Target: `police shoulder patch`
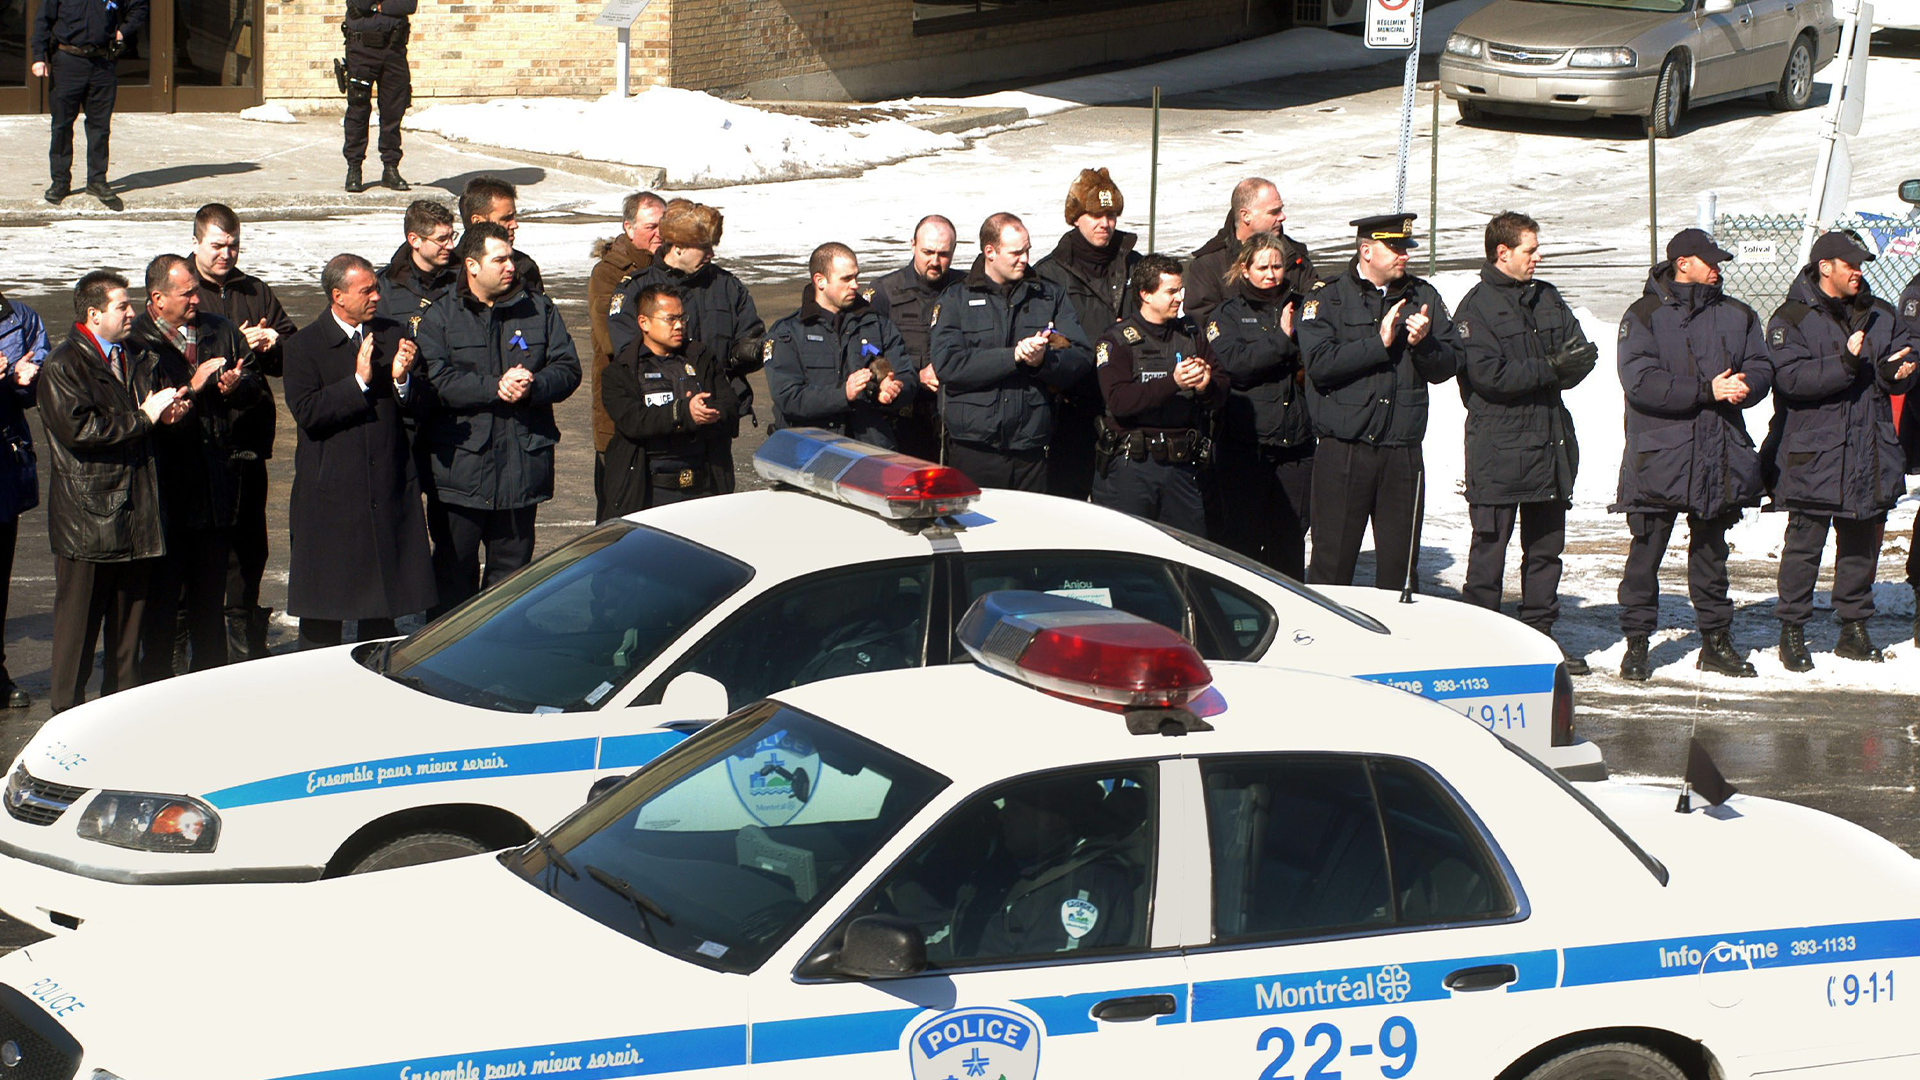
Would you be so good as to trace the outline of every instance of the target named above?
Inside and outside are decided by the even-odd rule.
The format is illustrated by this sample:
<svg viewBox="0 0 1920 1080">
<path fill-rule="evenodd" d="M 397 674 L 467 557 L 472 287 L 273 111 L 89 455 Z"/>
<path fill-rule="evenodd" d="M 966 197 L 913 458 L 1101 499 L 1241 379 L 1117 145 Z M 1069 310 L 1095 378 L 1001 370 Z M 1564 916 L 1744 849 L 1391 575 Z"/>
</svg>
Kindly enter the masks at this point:
<svg viewBox="0 0 1920 1080">
<path fill-rule="evenodd" d="M 1308 320 L 1316 319 L 1320 302 L 1317 300 L 1310 300 L 1305 302 L 1302 309 L 1302 318 Z"/>
<path fill-rule="evenodd" d="M 1209 320 L 1206 334 L 1208 341 L 1213 341 L 1219 339 L 1220 333 L 1217 321 L 1213 320 Z"/>
<path fill-rule="evenodd" d="M 1623 340 L 1628 336 L 1630 327 L 1627 320 L 1624 317 L 1620 325 L 1618 336 Z"/>
<path fill-rule="evenodd" d="M 1141 334 L 1137 328 L 1131 325 L 1122 326 L 1122 335 L 1125 340 L 1131 344 L 1135 344 L 1140 343 L 1143 339 Z"/>
<path fill-rule="evenodd" d="M 1459 332 L 1459 336 L 1463 339 L 1470 339 L 1470 325 L 1468 321 L 1464 319 L 1456 319 L 1454 324 Z"/>
<path fill-rule="evenodd" d="M 1776 347 L 1783 346 L 1785 339 L 1785 326 L 1775 326 L 1771 331 L 1769 337 L 1770 344 Z"/>
<path fill-rule="evenodd" d="M 872 300 L 875 290 L 871 286 L 861 291 L 861 294 L 864 299 L 870 302 Z"/>
<path fill-rule="evenodd" d="M 1096 352 L 1096 366 L 1104 366 L 1110 360 L 1111 348 L 1111 343 L 1103 340 L 1097 345 Z"/>
<path fill-rule="evenodd" d="M 774 352 L 774 340 L 768 337 L 763 344 L 763 363 L 771 360 Z"/>
<path fill-rule="evenodd" d="M 683 363 L 686 375 L 690 376 L 696 376 L 697 372 L 694 366 L 690 363 Z"/>
<path fill-rule="evenodd" d="M 610 301 L 608 315 L 619 315 L 622 310 L 624 298 L 622 294 L 615 294 Z"/>
<path fill-rule="evenodd" d="M 1913 298 L 1906 301 L 1904 305 L 1904 316 L 1911 318 L 1920 316 L 1920 298 Z"/>
</svg>

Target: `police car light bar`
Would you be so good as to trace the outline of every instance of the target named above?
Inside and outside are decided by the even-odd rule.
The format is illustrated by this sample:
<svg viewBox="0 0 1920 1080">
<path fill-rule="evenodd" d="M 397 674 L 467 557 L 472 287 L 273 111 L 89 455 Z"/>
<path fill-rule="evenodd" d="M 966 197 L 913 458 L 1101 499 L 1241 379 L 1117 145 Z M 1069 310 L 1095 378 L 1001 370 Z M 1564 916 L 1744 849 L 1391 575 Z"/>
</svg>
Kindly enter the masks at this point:
<svg viewBox="0 0 1920 1080">
<path fill-rule="evenodd" d="M 1211 674 L 1197 650 L 1174 630 L 1135 615 L 1076 599 L 1032 591 L 998 591 L 979 597 L 962 617 L 957 637 L 978 663 L 1024 683 L 1060 696 L 1125 709 L 1180 709 L 1210 688 Z"/>
<path fill-rule="evenodd" d="M 864 443 L 819 428 L 788 428 L 771 433 L 753 457 L 756 473 L 770 482 L 787 484 L 895 520 L 939 517 L 963 512 L 981 495 L 980 489 L 959 470 Z"/>
</svg>

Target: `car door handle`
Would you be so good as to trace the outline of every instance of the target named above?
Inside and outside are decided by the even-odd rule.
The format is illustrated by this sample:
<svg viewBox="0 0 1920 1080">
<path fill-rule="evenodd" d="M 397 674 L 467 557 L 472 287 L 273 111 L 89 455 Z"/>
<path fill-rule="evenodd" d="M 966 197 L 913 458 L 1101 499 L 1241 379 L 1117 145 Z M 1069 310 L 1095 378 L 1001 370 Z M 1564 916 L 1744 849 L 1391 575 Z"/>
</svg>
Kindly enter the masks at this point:
<svg viewBox="0 0 1920 1080">
<path fill-rule="evenodd" d="M 1095 1004 L 1090 1011 L 1091 1018 L 1111 1022 L 1127 1022 L 1174 1014 L 1177 1008 L 1175 998 L 1170 994 L 1151 994 L 1110 999 Z"/>
<path fill-rule="evenodd" d="M 1518 977 L 1517 968 L 1511 964 L 1496 964 L 1462 969 L 1452 973 L 1445 978 L 1443 985 L 1450 991 L 1471 992 L 1495 989 L 1515 982 Z"/>
</svg>

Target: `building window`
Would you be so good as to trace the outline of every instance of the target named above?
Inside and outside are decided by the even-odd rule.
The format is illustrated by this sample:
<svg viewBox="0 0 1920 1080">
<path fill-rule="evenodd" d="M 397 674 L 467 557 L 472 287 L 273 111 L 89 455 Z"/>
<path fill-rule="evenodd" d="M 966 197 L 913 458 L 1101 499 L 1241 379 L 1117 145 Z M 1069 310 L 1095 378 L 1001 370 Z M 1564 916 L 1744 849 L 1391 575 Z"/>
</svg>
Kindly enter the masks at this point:
<svg viewBox="0 0 1920 1080">
<path fill-rule="evenodd" d="M 1001 24 L 1070 16 L 1159 2 L 1163 0 L 913 0 L 913 24 L 915 33 L 934 33 Z"/>
</svg>

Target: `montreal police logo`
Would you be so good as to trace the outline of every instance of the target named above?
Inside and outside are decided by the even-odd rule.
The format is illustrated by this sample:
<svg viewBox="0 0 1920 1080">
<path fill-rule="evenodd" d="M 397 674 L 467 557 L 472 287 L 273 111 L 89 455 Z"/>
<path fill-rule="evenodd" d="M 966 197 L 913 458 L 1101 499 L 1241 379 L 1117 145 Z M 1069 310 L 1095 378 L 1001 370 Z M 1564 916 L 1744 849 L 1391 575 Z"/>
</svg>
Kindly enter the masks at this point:
<svg viewBox="0 0 1920 1080">
<path fill-rule="evenodd" d="M 1025 1014 L 999 1007 L 973 1007 L 953 1010 L 933 1016 L 912 1031 L 907 1044 L 913 1080 L 1036 1080 L 1042 1038 L 1037 1021 Z"/>
<path fill-rule="evenodd" d="M 741 802 L 755 820 L 768 827 L 784 825 L 797 816 L 812 798 L 820 776 L 819 754 L 807 741 L 782 730 L 760 741 L 748 757 L 730 759 L 728 763 L 730 779 Z"/>
</svg>

